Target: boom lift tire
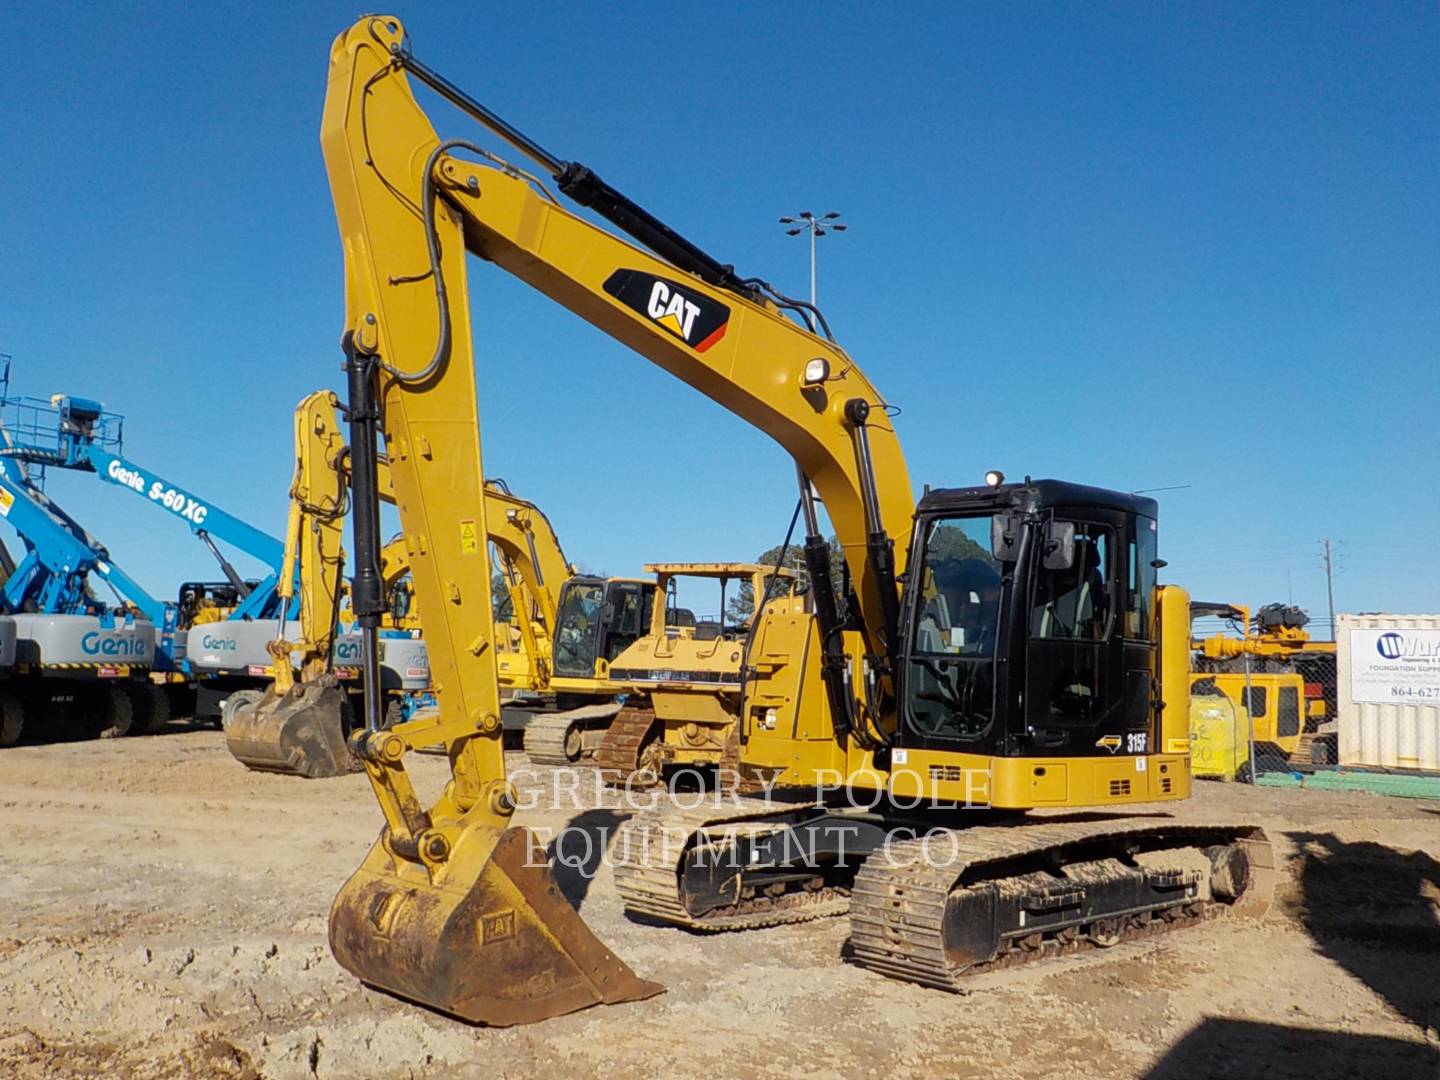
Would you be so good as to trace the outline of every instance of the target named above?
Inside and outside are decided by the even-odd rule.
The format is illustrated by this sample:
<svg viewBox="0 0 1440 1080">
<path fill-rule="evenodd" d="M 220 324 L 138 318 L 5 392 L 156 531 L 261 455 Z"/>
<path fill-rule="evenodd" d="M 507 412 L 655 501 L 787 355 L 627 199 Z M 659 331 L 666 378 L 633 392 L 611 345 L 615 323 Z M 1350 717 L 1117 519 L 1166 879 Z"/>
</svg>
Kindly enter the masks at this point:
<svg viewBox="0 0 1440 1080">
<path fill-rule="evenodd" d="M 220 723 L 222 730 L 228 731 L 231 721 L 238 711 L 252 708 L 260 702 L 264 695 L 263 691 L 253 690 L 242 690 L 234 693 L 225 699 L 221 706 L 220 715 Z"/>
<path fill-rule="evenodd" d="M 100 687 L 99 694 L 99 707 L 101 727 L 99 733 L 99 738 L 114 738 L 128 734 L 134 722 L 135 711 L 129 688 L 122 685 Z"/>
<path fill-rule="evenodd" d="M 165 687 L 150 683 L 133 685 L 130 693 L 134 718 L 129 734 L 152 734 L 166 726 L 171 718 L 171 701 Z"/>
<path fill-rule="evenodd" d="M 397 697 L 391 697 L 387 703 L 384 714 L 384 727 L 388 728 L 404 721 L 404 707 L 402 701 Z M 351 710 L 353 716 L 355 709 L 352 703 Z"/>
<path fill-rule="evenodd" d="M 19 696 L 8 691 L 0 691 L 0 748 L 14 746 L 19 740 L 24 729 L 25 712 L 22 700 Z"/>
</svg>

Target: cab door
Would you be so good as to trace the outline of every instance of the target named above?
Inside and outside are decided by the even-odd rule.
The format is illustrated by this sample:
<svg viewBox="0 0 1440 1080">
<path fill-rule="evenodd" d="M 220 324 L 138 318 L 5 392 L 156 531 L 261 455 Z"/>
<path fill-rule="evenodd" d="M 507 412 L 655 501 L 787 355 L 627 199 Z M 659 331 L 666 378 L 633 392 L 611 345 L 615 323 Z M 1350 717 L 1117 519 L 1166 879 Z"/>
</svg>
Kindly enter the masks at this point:
<svg viewBox="0 0 1440 1080">
<path fill-rule="evenodd" d="M 1124 515 L 1092 511 L 1071 516 L 1057 510 L 1032 563 L 1023 684 L 1023 741 L 1028 753 L 1082 756 L 1127 750 L 1128 698 L 1148 691 L 1148 678 L 1135 686 L 1127 675 L 1121 630 L 1120 546 L 1124 538 Z M 1073 554 L 1065 565 L 1063 548 L 1073 545 Z"/>
<path fill-rule="evenodd" d="M 608 589 L 601 621 L 601 636 L 598 649 L 599 657 L 608 663 L 647 632 L 654 587 L 637 582 L 612 582 Z"/>
</svg>

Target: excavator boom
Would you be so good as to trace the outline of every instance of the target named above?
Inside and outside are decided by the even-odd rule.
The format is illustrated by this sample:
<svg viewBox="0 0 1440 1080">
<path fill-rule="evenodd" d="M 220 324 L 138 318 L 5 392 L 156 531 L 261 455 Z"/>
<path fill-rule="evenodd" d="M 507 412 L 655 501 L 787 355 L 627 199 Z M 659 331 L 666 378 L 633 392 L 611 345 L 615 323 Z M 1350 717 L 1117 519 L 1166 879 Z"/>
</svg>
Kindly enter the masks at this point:
<svg viewBox="0 0 1440 1080">
<path fill-rule="evenodd" d="M 275 679 L 267 692 L 244 691 L 231 695 L 222 708 L 222 721 L 230 754 L 250 769 L 316 778 L 346 774 L 353 768 L 345 737 L 346 693 L 330 667 L 346 567 L 341 534 L 349 502 L 344 470 L 345 443 L 335 421 L 335 396 L 326 390 L 307 395 L 296 407 L 294 418 L 295 469 L 291 486 L 280 589 L 284 609 L 288 609 L 298 581 L 299 595 L 298 640 L 290 640 L 283 623 L 281 635 L 269 645 Z M 300 656 L 300 679 L 293 677 L 292 654 Z"/>
<path fill-rule="evenodd" d="M 382 353 L 393 367 L 420 372 L 436 358 L 470 356 L 463 309 L 464 255 L 467 249 L 518 277 L 774 438 L 795 459 L 807 497 L 812 483 L 825 504 L 849 569 L 856 600 L 850 613 L 863 639 L 865 657 L 888 687 L 897 643 L 898 577 L 903 573 L 915 503 L 904 459 L 883 398 L 834 340 L 802 328 L 781 311 L 806 307 L 735 275 L 581 167 L 555 158 L 411 56 L 398 19 L 378 15 L 362 20 L 340 39 L 332 55 L 330 102 L 322 142 L 337 199 L 349 201 L 369 187 L 389 195 L 366 204 L 364 253 L 379 273 L 348 277 L 349 331 L 362 353 Z M 549 170 L 564 192 L 632 233 L 651 250 L 631 244 L 566 209 L 521 171 L 465 161 L 457 152 L 494 156 L 461 139 L 442 142 L 409 90 L 413 75 Z M 822 604 L 819 614 L 831 650 L 838 639 L 838 618 Z M 817 528 L 807 539 L 807 553 L 828 560 Z M 852 709 L 833 678 L 826 680 L 837 708 Z M 815 566 L 811 578 L 829 580 L 828 567 Z M 833 655 L 829 673 L 836 678 L 844 659 Z M 421 354 L 393 357 L 385 349 L 398 348 Z M 878 715 L 873 722 L 882 727 L 894 720 Z M 816 522 L 811 501 L 806 523 Z"/>
<path fill-rule="evenodd" d="M 279 596 L 284 608 L 300 613 L 269 646 L 276 678 L 269 692 L 240 691 L 230 695 L 221 713 L 230 753 L 249 768 L 314 778 L 341 776 L 355 768 L 345 740 L 350 725 L 349 701 L 333 665 L 345 588 L 346 557 L 342 534 L 350 505 L 349 451 L 338 414 L 339 400 L 332 391 L 318 391 L 303 398 L 294 411 L 295 457 Z M 488 480 L 483 491 L 488 538 L 515 574 L 511 593 L 518 611 L 534 608 L 545 629 L 555 626 L 558 589 L 572 572 L 548 519 L 537 506 L 511 493 L 502 482 Z M 549 683 L 549 642 L 526 617 L 520 624 L 525 664 L 515 666 L 527 689 L 542 689 Z M 411 568 L 408 549 L 402 536 L 381 549 L 379 575 L 385 597 Z M 390 463 L 382 457 L 375 465 L 379 501 L 395 503 Z M 424 643 L 405 642 L 429 654 Z M 292 665 L 298 655 L 298 679 Z M 413 609 L 408 618 L 418 626 Z"/>
</svg>

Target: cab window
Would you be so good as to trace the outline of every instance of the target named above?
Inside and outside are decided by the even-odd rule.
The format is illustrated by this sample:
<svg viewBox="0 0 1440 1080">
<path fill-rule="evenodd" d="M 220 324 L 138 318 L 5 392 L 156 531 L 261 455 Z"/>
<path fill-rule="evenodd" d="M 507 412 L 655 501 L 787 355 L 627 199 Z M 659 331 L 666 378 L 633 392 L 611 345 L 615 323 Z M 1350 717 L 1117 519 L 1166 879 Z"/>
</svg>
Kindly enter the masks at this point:
<svg viewBox="0 0 1440 1080">
<path fill-rule="evenodd" d="M 1051 569 L 1037 562 L 1029 631 L 1032 638 L 1099 641 L 1107 638 L 1111 608 L 1111 553 L 1114 545 L 1113 532 L 1109 527 L 1076 522 L 1074 537 L 1074 558 L 1068 567 Z"/>
<path fill-rule="evenodd" d="M 959 517 L 929 522 L 918 565 L 912 564 L 915 595 L 913 631 L 906 674 L 907 715 L 912 728 L 928 737 L 979 742 L 990 731 L 994 713 L 994 658 L 1001 605 L 1002 569 L 991 553 L 991 517 L 970 518 Z"/>
<path fill-rule="evenodd" d="M 923 566 L 922 603 L 918 606 L 915 645 L 917 651 L 933 654 L 980 657 L 993 654 L 998 623 L 1001 576 L 999 565 L 989 552 L 990 517 L 971 519 L 953 519 L 934 523 L 927 539 Z"/>
<path fill-rule="evenodd" d="M 642 602 L 638 591 L 626 591 L 618 600 L 618 607 L 612 627 L 613 631 L 621 634 L 638 635 L 641 631 L 641 616 Z"/>
<path fill-rule="evenodd" d="M 1157 578 L 1157 572 L 1154 563 L 1157 557 L 1156 522 L 1152 519 L 1137 516 L 1134 520 L 1135 533 L 1128 546 L 1128 569 L 1125 637 L 1135 640 L 1152 640 L 1152 610 Z"/>
</svg>

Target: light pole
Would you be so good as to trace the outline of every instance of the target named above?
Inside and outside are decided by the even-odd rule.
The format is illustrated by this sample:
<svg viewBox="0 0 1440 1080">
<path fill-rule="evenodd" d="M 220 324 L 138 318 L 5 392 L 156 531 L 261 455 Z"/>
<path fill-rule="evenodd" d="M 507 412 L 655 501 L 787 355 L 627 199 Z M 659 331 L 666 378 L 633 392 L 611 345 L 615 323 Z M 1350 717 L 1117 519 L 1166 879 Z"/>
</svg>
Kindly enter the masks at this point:
<svg viewBox="0 0 1440 1080">
<path fill-rule="evenodd" d="M 813 308 L 816 304 L 816 240 L 830 232 L 843 232 L 847 230 L 847 225 L 839 221 L 840 213 L 832 211 L 818 216 L 809 211 L 803 211 L 795 216 L 784 216 L 779 219 L 779 224 L 793 226 L 785 231 L 787 235 L 796 236 L 808 232 L 810 245 L 810 303 Z"/>
</svg>

